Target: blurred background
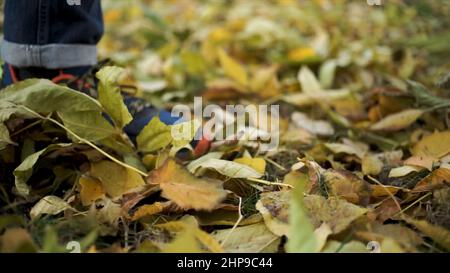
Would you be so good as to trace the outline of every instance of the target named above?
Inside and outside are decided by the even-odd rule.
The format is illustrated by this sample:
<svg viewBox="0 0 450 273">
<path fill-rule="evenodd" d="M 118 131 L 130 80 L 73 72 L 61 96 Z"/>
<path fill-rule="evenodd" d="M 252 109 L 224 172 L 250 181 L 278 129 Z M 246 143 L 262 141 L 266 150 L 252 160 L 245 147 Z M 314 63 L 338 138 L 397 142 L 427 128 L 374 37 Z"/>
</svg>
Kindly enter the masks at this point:
<svg viewBox="0 0 450 273">
<path fill-rule="evenodd" d="M 344 0 L 179 0 L 103 0 L 106 26 L 106 35 L 101 43 L 100 54 L 102 58 L 110 58 L 119 64 L 129 68 L 129 81 L 138 84 L 140 94 L 157 103 L 165 103 L 200 94 L 212 99 L 219 99 L 224 96 L 228 99 L 245 95 L 264 100 L 282 93 L 296 92 L 298 87 L 296 79 L 298 69 L 303 63 L 315 70 L 332 69 L 337 71 L 333 79 L 320 79 L 327 88 L 348 88 L 357 93 L 377 85 L 387 84 L 402 87 L 401 80 L 411 78 L 432 85 L 446 74 L 449 69 L 450 43 L 450 2 L 442 0 L 383 1 L 381 6 L 372 6 L 365 0 L 352 1 Z M 251 81 L 248 87 L 224 80 L 222 68 L 218 64 L 217 48 L 224 49 L 248 70 Z M 217 89 L 229 92 L 212 92 Z"/>
</svg>

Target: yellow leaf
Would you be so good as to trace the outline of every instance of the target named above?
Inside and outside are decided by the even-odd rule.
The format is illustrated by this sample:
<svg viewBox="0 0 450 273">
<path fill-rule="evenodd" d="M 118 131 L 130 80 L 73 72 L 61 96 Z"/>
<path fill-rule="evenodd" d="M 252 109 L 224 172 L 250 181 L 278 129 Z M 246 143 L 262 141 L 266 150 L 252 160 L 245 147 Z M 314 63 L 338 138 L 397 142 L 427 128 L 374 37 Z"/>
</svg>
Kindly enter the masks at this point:
<svg viewBox="0 0 450 273">
<path fill-rule="evenodd" d="M 162 190 L 163 196 L 170 200 L 175 202 L 179 206 L 184 209 L 207 210 L 212 210 L 226 197 L 227 193 L 222 187 L 222 182 L 210 179 L 204 179 L 198 178 L 193 175 L 183 166 L 177 163 L 172 159 L 168 159 L 163 166 L 152 172 L 149 178 L 148 178 L 151 183 L 159 184 Z"/>
<path fill-rule="evenodd" d="M 82 176 L 79 180 L 79 183 L 81 187 L 80 194 L 81 201 L 83 205 L 84 206 L 88 206 L 90 205 L 97 200 L 105 197 L 105 193 L 102 186 L 100 181 L 91 178 L 86 176 Z"/>
<path fill-rule="evenodd" d="M 402 188 L 395 187 L 393 186 L 379 185 L 371 185 L 371 190 L 372 188 L 371 195 L 376 198 L 385 197 L 389 197 L 391 194 L 394 195 Z"/>
<path fill-rule="evenodd" d="M 222 244 L 224 249 L 228 253 L 273 253 L 277 252 L 279 241 L 280 243 L 280 238 L 268 230 L 264 223 L 255 224 L 241 227 L 226 229 L 217 230 L 212 233 L 212 237 Z"/>
<path fill-rule="evenodd" d="M 288 52 L 288 59 L 293 62 L 301 62 L 312 58 L 317 56 L 316 53 L 315 49 L 310 47 L 298 47 Z"/>
<path fill-rule="evenodd" d="M 439 226 L 433 225 L 428 222 L 425 220 L 417 220 L 412 218 L 406 217 L 405 218 L 405 219 L 408 223 L 413 225 L 419 230 L 426 235 L 432 239 L 438 244 L 444 248 L 445 250 L 450 251 L 450 232 L 444 228 Z"/>
<path fill-rule="evenodd" d="M 192 227 L 185 229 L 179 233 L 175 239 L 164 247 L 163 250 L 164 253 L 201 253 L 203 252 L 195 236 L 195 234 Z"/>
<path fill-rule="evenodd" d="M 426 136 L 415 145 L 412 150 L 412 154 L 416 156 L 428 156 L 436 158 L 440 158 L 450 153 L 450 131 L 445 131 L 443 132 L 437 132 L 430 135 Z"/>
<path fill-rule="evenodd" d="M 366 154 L 362 159 L 362 164 L 361 162 L 362 170 L 363 174 L 368 175 L 377 175 L 381 172 L 384 165 L 382 161 L 379 157 L 376 156 L 371 154 Z"/>
<path fill-rule="evenodd" d="M 266 166 L 266 162 L 263 158 L 259 157 L 254 158 L 250 157 L 244 157 L 240 158 L 237 158 L 233 161 L 235 162 L 243 164 L 248 166 L 254 169 L 260 173 L 264 173 L 265 171 Z"/>
<path fill-rule="evenodd" d="M 424 112 L 424 111 L 416 109 L 409 109 L 388 116 L 384 118 L 378 122 L 372 125 L 370 129 L 377 131 L 397 131 L 408 127 L 416 121 Z"/>
<path fill-rule="evenodd" d="M 248 77 L 247 72 L 244 67 L 235 60 L 228 55 L 223 49 L 219 49 L 219 57 L 220 63 L 224 71 L 227 76 L 233 79 L 243 86 L 247 86 L 248 84 Z"/>
<path fill-rule="evenodd" d="M 140 132 L 136 139 L 137 143 L 138 149 L 143 152 L 152 152 L 168 146 L 172 141 L 171 127 L 167 125 L 160 121 L 159 117 L 155 116 Z"/>
<path fill-rule="evenodd" d="M 168 201 L 170 202 L 164 202 L 165 203 L 157 202 L 153 203 L 155 204 L 148 205 L 144 205 L 138 208 L 138 209 L 133 215 L 132 220 L 135 221 L 144 217 L 149 216 L 156 214 L 161 213 L 168 204 L 169 203 L 169 204 L 172 202 Z"/>
<path fill-rule="evenodd" d="M 129 169 L 123 167 L 115 163 L 110 161 L 106 160 L 91 164 L 91 169 L 90 174 L 94 177 L 101 181 L 102 186 L 106 193 L 113 198 L 122 196 L 124 194 L 143 186 L 145 182 L 141 176 L 141 175 L 136 172 Z"/>
</svg>

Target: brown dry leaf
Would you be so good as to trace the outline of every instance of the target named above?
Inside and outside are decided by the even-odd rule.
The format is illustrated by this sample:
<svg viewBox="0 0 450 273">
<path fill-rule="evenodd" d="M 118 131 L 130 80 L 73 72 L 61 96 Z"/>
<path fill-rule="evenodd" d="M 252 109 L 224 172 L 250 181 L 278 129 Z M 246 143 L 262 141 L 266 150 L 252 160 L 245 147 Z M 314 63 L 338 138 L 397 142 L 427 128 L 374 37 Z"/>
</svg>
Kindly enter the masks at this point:
<svg viewBox="0 0 450 273">
<path fill-rule="evenodd" d="M 344 230 L 355 220 L 366 213 L 368 210 L 364 208 L 357 206 L 342 199 L 331 197 L 327 199 L 318 195 L 308 195 L 304 197 L 305 206 L 309 212 L 310 217 L 314 225 L 318 228 L 323 223 L 327 223 L 333 232 L 334 235 Z"/>
<path fill-rule="evenodd" d="M 168 159 L 164 165 L 152 172 L 148 178 L 148 182 L 160 185 L 164 197 L 174 202 L 183 209 L 208 210 L 212 210 L 218 206 L 222 200 L 226 197 L 227 193 L 223 188 L 221 182 L 215 180 L 198 178 L 193 175 L 183 166 L 177 163 L 172 159 Z"/>
<path fill-rule="evenodd" d="M 432 157 L 438 159 L 450 153 L 450 131 L 446 131 L 442 132 L 436 132 L 430 135 L 424 137 L 417 143 L 416 143 L 412 149 L 412 154 L 416 156 L 425 156 Z"/>
<path fill-rule="evenodd" d="M 387 199 L 385 199 L 374 211 L 375 214 L 378 221 L 382 223 L 389 219 L 399 212 L 400 210 L 396 202 L 391 198 Z"/>
<path fill-rule="evenodd" d="M 370 188 L 369 184 L 352 173 L 348 171 L 344 170 L 339 170 L 329 169 L 324 172 L 323 175 L 325 182 L 327 185 L 330 196 L 335 196 L 343 198 L 352 203 L 356 204 L 360 204 L 367 205 L 370 197 Z"/>
<path fill-rule="evenodd" d="M 110 197 L 114 198 L 122 196 L 124 194 L 138 189 L 146 183 L 141 176 L 141 175 L 134 171 L 123 167 L 115 163 L 110 161 L 105 160 L 95 163 L 91 164 L 90 174 L 94 177 L 101 181 L 102 186 L 105 191 Z"/>
<path fill-rule="evenodd" d="M 412 191 L 415 192 L 421 192 L 430 191 L 441 188 L 446 186 L 450 186 L 450 169 L 442 167 L 435 170 L 430 174 L 423 179 L 417 184 L 416 185 Z"/>
<path fill-rule="evenodd" d="M 395 195 L 398 191 L 402 189 L 402 188 L 397 187 L 393 186 L 383 185 L 374 184 L 376 185 L 370 185 L 371 187 L 371 193 L 372 197 L 379 198 L 391 196 L 391 195 Z"/>
<path fill-rule="evenodd" d="M 105 192 L 100 181 L 86 176 L 82 176 L 79 180 L 80 187 L 81 187 L 80 191 L 80 195 L 81 201 L 83 206 L 88 206 L 95 202 L 95 201 L 99 199 L 103 199 L 105 196 Z"/>
<path fill-rule="evenodd" d="M 265 223 L 271 232 L 279 236 L 288 236 L 289 230 L 289 219 L 288 221 L 289 209 L 290 191 L 279 191 L 275 192 L 270 192 L 262 193 L 260 199 L 256 204 L 256 209 L 262 214 Z"/>
</svg>

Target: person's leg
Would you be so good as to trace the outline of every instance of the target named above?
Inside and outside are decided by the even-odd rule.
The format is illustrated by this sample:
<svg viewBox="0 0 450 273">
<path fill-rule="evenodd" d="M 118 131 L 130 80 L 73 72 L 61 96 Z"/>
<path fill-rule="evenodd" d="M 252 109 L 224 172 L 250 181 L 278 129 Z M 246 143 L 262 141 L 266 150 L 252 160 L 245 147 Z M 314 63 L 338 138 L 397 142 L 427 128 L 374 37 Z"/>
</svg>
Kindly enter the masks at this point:
<svg viewBox="0 0 450 273">
<path fill-rule="evenodd" d="M 103 34 L 104 30 L 100 0 L 82 0 L 79 5 L 71 5 L 72 1 L 64 0 L 5 0 L 4 13 L 4 38 L 1 49 L 2 53 L 2 59 L 7 63 L 17 68 L 30 67 L 37 67 L 51 70 L 95 65 L 97 61 L 97 50 L 96 46 Z"/>
</svg>

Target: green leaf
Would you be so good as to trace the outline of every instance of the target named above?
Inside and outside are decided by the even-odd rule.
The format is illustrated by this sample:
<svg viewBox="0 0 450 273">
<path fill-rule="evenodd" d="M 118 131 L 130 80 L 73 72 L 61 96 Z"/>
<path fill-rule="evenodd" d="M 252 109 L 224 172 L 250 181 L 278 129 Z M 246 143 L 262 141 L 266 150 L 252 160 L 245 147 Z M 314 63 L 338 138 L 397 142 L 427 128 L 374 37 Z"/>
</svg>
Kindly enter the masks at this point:
<svg viewBox="0 0 450 273">
<path fill-rule="evenodd" d="M 85 94 L 63 86 L 57 85 L 48 80 L 40 79 L 30 79 L 12 85 L 0 92 L 0 101 L 4 100 L 17 105 L 23 105 L 39 113 L 49 113 L 59 111 L 69 112 L 86 111 L 98 111 L 100 114 L 102 109 L 100 104 L 94 99 Z"/>
<path fill-rule="evenodd" d="M 84 111 L 80 112 L 58 112 L 58 114 L 65 126 L 79 136 L 87 140 L 92 141 L 99 141 L 107 138 L 115 134 L 116 132 L 115 128 L 109 123 L 96 111 Z"/>
<path fill-rule="evenodd" d="M 112 118 L 118 127 L 122 128 L 132 120 L 132 117 L 123 101 L 118 83 L 118 78 L 122 73 L 124 69 L 119 67 L 112 66 L 108 66 L 101 69 L 96 75 L 100 82 L 99 83 L 98 94 L 99 92 L 99 100 L 108 113 Z"/>
<path fill-rule="evenodd" d="M 28 196 L 31 190 L 27 183 L 28 180 L 31 176 L 33 172 L 33 168 L 41 156 L 45 155 L 47 152 L 72 145 L 73 144 L 54 144 L 50 145 L 44 149 L 37 152 L 29 156 L 15 169 L 13 173 L 15 177 L 15 185 L 19 194 L 24 197 Z"/>
<path fill-rule="evenodd" d="M 144 152 L 152 152 L 168 146 L 172 142 L 171 127 L 167 125 L 160 121 L 159 117 L 155 116 L 143 129 L 137 137 L 137 144 L 139 151 Z"/>
<path fill-rule="evenodd" d="M 289 209 L 289 219 L 290 225 L 289 230 L 289 238 L 287 244 L 287 251 L 291 253 L 305 253 L 317 252 L 317 246 L 318 244 L 316 236 L 314 232 L 314 227 L 309 218 L 306 208 L 304 204 L 304 189 L 301 187 L 296 187 L 291 193 L 291 199 Z"/>
<path fill-rule="evenodd" d="M 0 150 L 4 149 L 8 144 L 16 144 L 11 140 L 8 129 L 4 124 L 0 123 Z"/>
<path fill-rule="evenodd" d="M 423 85 L 420 83 L 411 80 L 407 80 L 408 86 L 409 84 L 408 92 L 412 94 L 415 98 L 418 104 L 425 106 L 432 107 L 438 107 L 444 105 L 450 105 L 450 100 L 434 95 Z"/>
</svg>

